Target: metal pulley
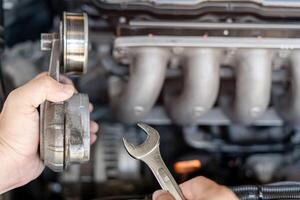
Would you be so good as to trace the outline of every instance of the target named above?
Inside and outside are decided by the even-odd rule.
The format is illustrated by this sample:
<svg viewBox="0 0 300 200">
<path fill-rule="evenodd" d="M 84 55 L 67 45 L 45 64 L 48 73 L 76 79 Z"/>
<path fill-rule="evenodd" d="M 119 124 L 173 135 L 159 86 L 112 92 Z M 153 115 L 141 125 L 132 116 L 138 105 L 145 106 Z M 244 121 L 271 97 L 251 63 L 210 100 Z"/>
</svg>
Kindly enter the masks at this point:
<svg viewBox="0 0 300 200">
<path fill-rule="evenodd" d="M 40 112 L 40 156 L 46 166 L 54 171 L 59 172 L 63 171 L 71 163 L 81 163 L 89 160 L 90 150 L 90 132 L 89 127 L 90 123 L 89 112 L 89 100 L 87 94 L 77 93 L 72 96 L 69 100 L 59 103 L 55 103 L 47 101 L 41 105 Z M 72 13 L 64 13 L 63 20 L 60 27 L 60 33 L 50 33 L 42 34 L 41 39 L 41 49 L 45 51 L 51 51 L 49 70 L 49 75 L 56 80 L 59 81 L 60 74 L 74 74 L 79 75 L 86 72 L 88 51 L 88 19 L 86 14 Z"/>
</svg>

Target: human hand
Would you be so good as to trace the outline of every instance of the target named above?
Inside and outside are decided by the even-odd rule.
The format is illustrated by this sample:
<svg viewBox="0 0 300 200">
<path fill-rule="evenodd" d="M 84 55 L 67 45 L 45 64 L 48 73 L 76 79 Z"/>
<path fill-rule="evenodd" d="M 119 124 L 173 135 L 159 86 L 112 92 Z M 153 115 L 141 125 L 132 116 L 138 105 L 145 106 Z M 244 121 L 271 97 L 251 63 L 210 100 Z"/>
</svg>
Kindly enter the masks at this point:
<svg viewBox="0 0 300 200">
<path fill-rule="evenodd" d="M 43 162 L 40 159 L 38 154 L 39 138 L 39 117 L 38 106 L 46 100 L 53 102 L 59 102 L 67 100 L 75 93 L 75 87 L 66 79 L 62 82 L 69 82 L 66 84 L 59 83 L 45 73 L 43 73 L 19 88 L 16 89 L 9 94 L 0 115 L 0 194 L 11 189 L 24 185 L 40 175 L 44 168 Z M 98 126 L 95 122 L 91 122 L 91 142 L 95 142 L 96 138 L 95 134 L 98 130 Z"/>
<path fill-rule="evenodd" d="M 207 178 L 201 176 L 192 179 L 180 185 L 180 187 L 186 199 L 187 200 L 238 200 L 238 199 L 233 192 L 224 186 L 218 184 Z M 153 195 L 153 200 L 174 200 L 174 199 L 167 191 L 159 190 L 160 191 L 156 191 Z"/>
</svg>

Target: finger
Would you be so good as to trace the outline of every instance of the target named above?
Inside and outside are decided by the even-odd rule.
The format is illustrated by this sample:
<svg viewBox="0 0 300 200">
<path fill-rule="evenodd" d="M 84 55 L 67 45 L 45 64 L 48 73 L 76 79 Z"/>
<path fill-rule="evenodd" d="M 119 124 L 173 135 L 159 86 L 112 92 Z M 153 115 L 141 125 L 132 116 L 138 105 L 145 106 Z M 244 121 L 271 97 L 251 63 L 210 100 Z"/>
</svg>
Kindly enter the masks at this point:
<svg viewBox="0 0 300 200">
<path fill-rule="evenodd" d="M 35 78 L 37 78 L 48 75 L 48 72 L 43 72 L 39 74 L 34 77 Z"/>
<path fill-rule="evenodd" d="M 71 85 L 74 87 L 75 91 L 75 93 L 78 93 L 78 91 L 75 86 L 72 80 L 66 76 L 62 75 L 60 75 L 59 80 L 61 83 Z"/>
<path fill-rule="evenodd" d="M 64 75 L 60 75 L 59 77 L 59 81 L 62 83 L 72 85 L 74 86 L 74 84 L 72 80 L 71 79 Z"/>
<path fill-rule="evenodd" d="M 95 143 L 97 139 L 97 135 L 95 133 L 91 133 L 90 138 L 90 144 L 94 144 Z"/>
<path fill-rule="evenodd" d="M 72 80 L 66 76 L 62 75 L 60 75 L 60 82 L 66 84 L 73 85 L 75 90 L 75 93 L 78 93 L 78 91 L 75 86 Z M 89 103 L 89 112 L 92 112 L 94 107 L 93 108 L 93 104 L 91 103 Z"/>
<path fill-rule="evenodd" d="M 90 131 L 91 133 L 95 133 L 99 130 L 99 126 L 96 122 L 92 121 L 90 123 Z"/>
<path fill-rule="evenodd" d="M 216 188 L 218 188 L 218 184 L 211 180 L 202 176 L 200 176 L 195 178 L 194 178 L 180 185 L 181 188 L 184 195 L 187 199 L 194 199 L 198 198 L 199 199 L 203 199 L 205 196 L 206 195 Z"/>
<path fill-rule="evenodd" d="M 42 103 L 46 100 L 53 102 L 60 102 L 66 100 L 71 97 L 74 93 L 74 86 L 66 84 L 62 84 L 58 82 L 49 76 L 47 74 L 43 73 L 21 87 L 16 89 L 10 93 L 7 99 L 6 104 L 10 105 L 22 111 L 32 111 L 36 108 Z"/>
<path fill-rule="evenodd" d="M 42 160 L 38 159 L 39 164 L 38 165 L 37 169 L 36 170 L 36 174 L 37 176 L 33 178 L 36 178 L 42 173 L 45 168 L 45 166 Z"/>
<path fill-rule="evenodd" d="M 163 190 L 160 190 L 156 191 L 153 195 L 152 199 L 155 200 L 174 200 L 174 199 L 169 193 L 169 192 Z"/>
<path fill-rule="evenodd" d="M 89 112 L 92 112 L 94 108 L 93 104 L 91 103 L 89 103 Z"/>
</svg>

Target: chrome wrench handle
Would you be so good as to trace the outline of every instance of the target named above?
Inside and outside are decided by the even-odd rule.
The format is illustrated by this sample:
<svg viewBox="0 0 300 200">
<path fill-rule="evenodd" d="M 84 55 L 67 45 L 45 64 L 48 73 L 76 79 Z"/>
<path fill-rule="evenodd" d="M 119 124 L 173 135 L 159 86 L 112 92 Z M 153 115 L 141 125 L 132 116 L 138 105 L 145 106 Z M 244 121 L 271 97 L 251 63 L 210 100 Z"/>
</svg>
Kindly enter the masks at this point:
<svg viewBox="0 0 300 200">
<path fill-rule="evenodd" d="M 151 170 L 162 188 L 164 190 L 168 191 L 175 199 L 176 200 L 183 200 L 185 199 L 180 188 L 176 182 L 162 159 L 158 146 L 157 146 L 154 150 L 141 159 L 141 160 L 147 164 L 147 165 Z"/>
<path fill-rule="evenodd" d="M 166 166 L 161 156 L 159 148 L 160 140 L 160 136 L 158 132 L 152 127 L 144 123 L 138 123 L 138 125 L 147 135 L 147 137 L 143 144 L 136 146 L 130 143 L 123 137 L 123 142 L 125 147 L 127 151 L 133 158 L 141 160 L 147 164 L 158 181 L 162 189 L 166 190 L 177 200 L 184 200 L 184 197 L 178 185 L 174 179 L 170 172 Z"/>
</svg>

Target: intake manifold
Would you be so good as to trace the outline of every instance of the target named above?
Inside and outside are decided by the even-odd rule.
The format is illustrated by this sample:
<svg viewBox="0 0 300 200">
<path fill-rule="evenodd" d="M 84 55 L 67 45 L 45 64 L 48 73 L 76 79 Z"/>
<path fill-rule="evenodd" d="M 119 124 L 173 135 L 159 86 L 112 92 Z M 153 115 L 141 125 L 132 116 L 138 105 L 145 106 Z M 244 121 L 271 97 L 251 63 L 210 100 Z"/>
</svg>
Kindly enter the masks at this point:
<svg viewBox="0 0 300 200">
<path fill-rule="evenodd" d="M 220 51 L 216 49 L 200 48 L 192 48 L 184 52 L 183 59 L 183 63 L 182 70 L 183 76 L 182 81 L 183 85 L 180 94 L 171 97 L 165 96 L 165 105 L 171 119 L 176 123 L 181 125 L 185 125 L 192 124 L 196 123 L 199 118 L 210 110 L 214 104 L 218 95 L 220 78 L 220 62 L 219 64 L 220 56 Z"/>
<path fill-rule="evenodd" d="M 152 107 L 155 103 L 160 93 L 165 77 L 169 54 L 165 49 L 152 47 L 146 48 L 138 48 L 134 49 L 131 55 L 130 60 L 130 72 L 129 76 L 128 81 L 117 84 L 116 87 L 121 87 L 121 89 L 116 89 L 116 92 L 111 93 L 110 95 L 112 106 L 113 113 L 116 117 L 124 122 L 130 123 L 134 123 L 140 120 L 150 111 Z"/>
<path fill-rule="evenodd" d="M 235 74 L 235 94 L 230 106 L 226 105 L 225 109 L 234 121 L 238 123 L 246 124 L 250 124 L 259 118 L 266 110 L 268 106 L 270 100 L 272 79 L 272 75 L 271 54 L 269 50 L 265 49 L 240 49 L 236 56 L 237 60 L 236 65 L 234 68 Z M 229 106 L 229 110 L 227 109 Z"/>
</svg>

